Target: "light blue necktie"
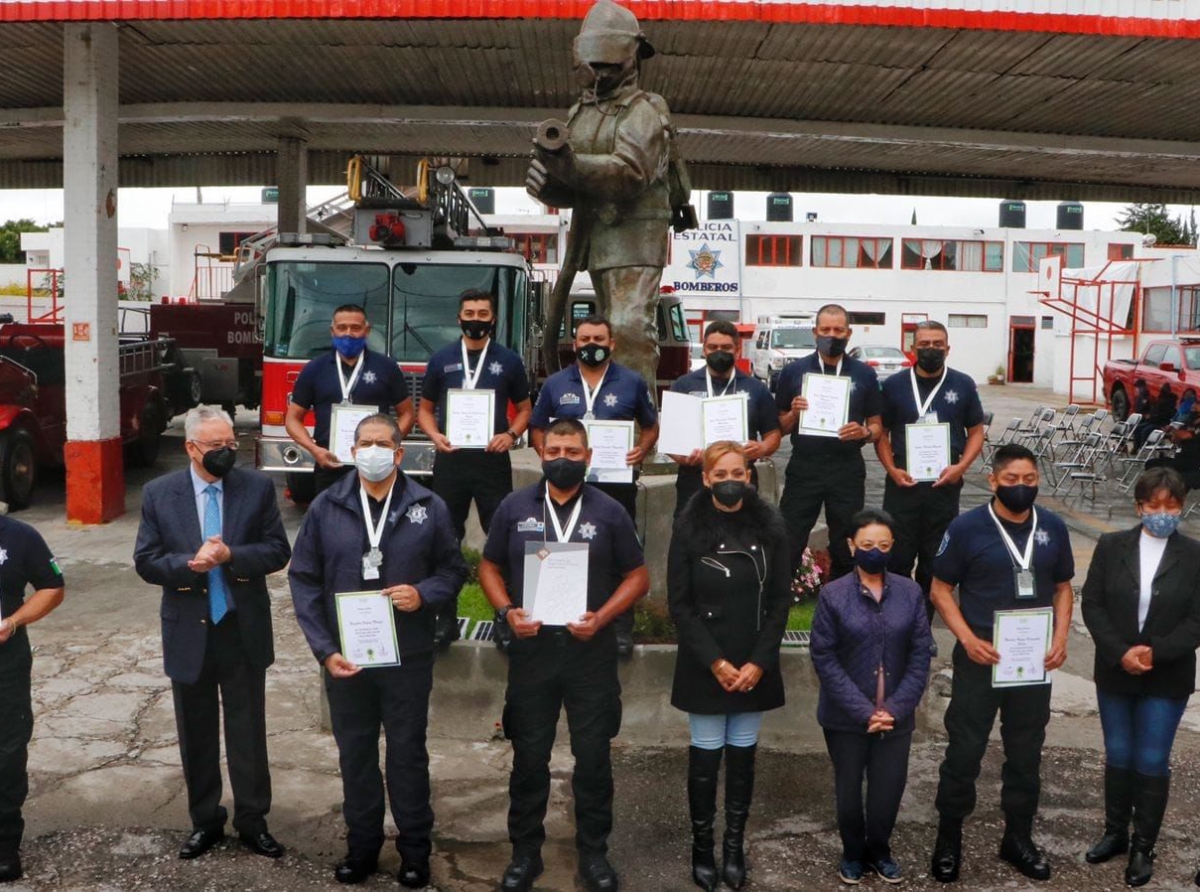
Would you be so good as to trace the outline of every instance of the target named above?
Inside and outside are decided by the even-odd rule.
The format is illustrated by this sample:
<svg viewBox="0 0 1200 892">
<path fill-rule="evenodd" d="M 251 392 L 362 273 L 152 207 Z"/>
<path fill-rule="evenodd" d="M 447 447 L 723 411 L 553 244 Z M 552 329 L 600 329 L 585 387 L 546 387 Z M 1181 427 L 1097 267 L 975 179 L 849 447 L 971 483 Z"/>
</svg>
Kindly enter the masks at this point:
<svg viewBox="0 0 1200 892">
<path fill-rule="evenodd" d="M 222 570 L 219 566 L 208 570 L 210 619 L 214 625 L 219 624 L 228 611 L 228 588 Z M 203 533 L 206 540 L 212 536 L 222 535 L 222 528 L 218 487 L 210 484 L 204 490 L 208 497 L 204 517 L 204 526 Z"/>
</svg>

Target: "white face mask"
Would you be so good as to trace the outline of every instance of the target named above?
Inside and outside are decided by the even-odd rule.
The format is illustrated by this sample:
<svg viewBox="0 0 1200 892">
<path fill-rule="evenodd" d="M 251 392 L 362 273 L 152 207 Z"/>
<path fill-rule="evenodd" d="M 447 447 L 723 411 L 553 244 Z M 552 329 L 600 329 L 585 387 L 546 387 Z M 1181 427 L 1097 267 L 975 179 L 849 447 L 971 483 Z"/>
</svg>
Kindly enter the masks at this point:
<svg viewBox="0 0 1200 892">
<path fill-rule="evenodd" d="M 369 446 L 369 447 L 357 449 L 355 453 L 355 466 L 363 478 L 370 482 L 379 482 L 387 478 L 395 468 L 395 451 L 381 446 Z"/>
</svg>

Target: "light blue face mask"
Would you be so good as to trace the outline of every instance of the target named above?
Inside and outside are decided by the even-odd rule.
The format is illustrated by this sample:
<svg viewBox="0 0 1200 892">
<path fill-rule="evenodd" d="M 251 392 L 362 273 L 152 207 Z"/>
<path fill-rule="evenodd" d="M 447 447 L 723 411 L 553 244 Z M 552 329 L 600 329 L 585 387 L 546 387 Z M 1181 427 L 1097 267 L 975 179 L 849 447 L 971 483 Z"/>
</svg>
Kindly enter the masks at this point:
<svg viewBox="0 0 1200 892">
<path fill-rule="evenodd" d="M 1181 515 L 1176 513 L 1158 512 L 1158 513 L 1141 514 L 1141 521 L 1147 533 L 1158 538 L 1167 538 L 1177 530 L 1182 520 Z"/>
</svg>

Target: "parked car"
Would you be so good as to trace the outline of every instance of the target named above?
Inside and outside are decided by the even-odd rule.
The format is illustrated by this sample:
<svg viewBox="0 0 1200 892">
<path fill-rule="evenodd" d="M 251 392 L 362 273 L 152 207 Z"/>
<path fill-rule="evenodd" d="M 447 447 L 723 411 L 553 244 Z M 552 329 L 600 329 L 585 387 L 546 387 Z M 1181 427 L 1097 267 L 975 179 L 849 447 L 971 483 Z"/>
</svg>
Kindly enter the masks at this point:
<svg viewBox="0 0 1200 892">
<path fill-rule="evenodd" d="M 1178 401 L 1187 391 L 1200 392 L 1200 340 L 1182 339 L 1164 339 L 1148 342 L 1140 359 L 1117 359 L 1106 362 L 1103 368 L 1104 392 L 1113 418 L 1118 421 L 1126 420 L 1131 411 L 1135 382 L 1144 380 L 1151 395 L 1156 398 L 1165 384 Z"/>
<path fill-rule="evenodd" d="M 848 353 L 850 357 L 864 362 L 876 371 L 877 377 L 881 382 L 896 373 L 912 366 L 912 362 L 904 352 L 897 347 L 880 345 L 865 345 L 853 347 Z"/>
<path fill-rule="evenodd" d="M 811 355 L 816 345 L 813 323 L 809 322 L 776 321 L 764 322 L 760 321 L 750 351 L 750 359 L 753 375 L 766 383 L 773 393 L 775 388 L 776 380 L 784 367 L 792 361 Z"/>
</svg>

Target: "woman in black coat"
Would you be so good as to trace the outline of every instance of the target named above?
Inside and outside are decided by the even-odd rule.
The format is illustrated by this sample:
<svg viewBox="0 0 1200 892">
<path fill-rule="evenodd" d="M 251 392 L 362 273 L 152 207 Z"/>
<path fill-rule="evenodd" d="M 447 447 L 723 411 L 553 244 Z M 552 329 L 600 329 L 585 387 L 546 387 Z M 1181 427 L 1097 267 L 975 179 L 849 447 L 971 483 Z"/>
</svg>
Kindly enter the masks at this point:
<svg viewBox="0 0 1200 892">
<path fill-rule="evenodd" d="M 1102 536 L 1096 546 L 1082 595 L 1082 615 L 1095 644 L 1094 674 L 1105 745 L 1105 829 L 1102 837 L 1086 854 L 1087 861 L 1098 864 L 1129 850 L 1126 884 L 1139 887 L 1151 879 L 1155 845 L 1167 803 L 1170 778 L 1169 758 L 1175 734 L 1188 700 L 1195 687 L 1196 649 L 1200 644 L 1200 542 L 1177 533 L 1187 489 L 1182 478 L 1173 469 L 1156 467 L 1142 473 L 1135 485 L 1135 500 L 1142 523 L 1134 529 Z M 1132 817 L 1133 837 L 1128 837 Z"/>
<path fill-rule="evenodd" d="M 679 643 L 671 704 L 689 714 L 692 742 L 689 754 L 688 795 L 693 837 L 692 860 L 694 883 L 711 892 L 718 882 L 713 849 L 717 780 L 723 752 L 726 760 L 724 859 L 722 877 L 731 888 L 740 889 L 745 882 L 744 833 L 753 791 L 755 753 L 763 712 L 783 706 L 784 692 L 778 657 L 791 600 L 787 542 L 782 517 L 749 486 L 749 465 L 742 445 L 721 441 L 706 448 L 702 474 L 705 488 L 694 496 L 675 524 L 668 560 L 669 609 L 678 631 Z"/>
</svg>

